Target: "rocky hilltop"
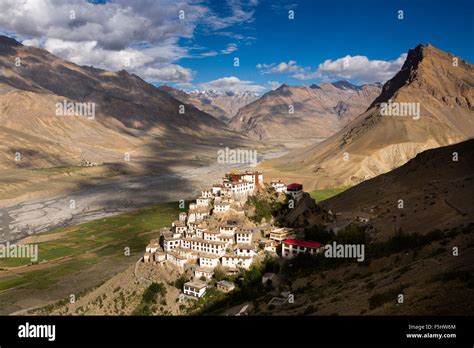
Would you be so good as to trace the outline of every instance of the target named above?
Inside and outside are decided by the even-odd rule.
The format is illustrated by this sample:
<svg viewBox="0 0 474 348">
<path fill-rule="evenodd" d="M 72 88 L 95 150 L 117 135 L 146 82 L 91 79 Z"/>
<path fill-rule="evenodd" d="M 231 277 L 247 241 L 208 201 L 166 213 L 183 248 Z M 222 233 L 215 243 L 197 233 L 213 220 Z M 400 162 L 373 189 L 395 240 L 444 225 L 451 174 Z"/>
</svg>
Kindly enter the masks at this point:
<svg viewBox="0 0 474 348">
<path fill-rule="evenodd" d="M 429 45 L 420 45 L 413 49 L 409 50 L 407 58 L 401 70 L 383 86 L 381 93 L 366 111 L 324 142 L 301 150 L 297 150 L 280 159 L 268 164 L 268 167 L 281 168 L 290 166 L 301 175 L 314 178 L 314 186 L 320 188 L 353 185 L 399 167 L 424 150 L 460 142 L 474 136 L 474 69 L 472 65 L 460 58 Z"/>
</svg>

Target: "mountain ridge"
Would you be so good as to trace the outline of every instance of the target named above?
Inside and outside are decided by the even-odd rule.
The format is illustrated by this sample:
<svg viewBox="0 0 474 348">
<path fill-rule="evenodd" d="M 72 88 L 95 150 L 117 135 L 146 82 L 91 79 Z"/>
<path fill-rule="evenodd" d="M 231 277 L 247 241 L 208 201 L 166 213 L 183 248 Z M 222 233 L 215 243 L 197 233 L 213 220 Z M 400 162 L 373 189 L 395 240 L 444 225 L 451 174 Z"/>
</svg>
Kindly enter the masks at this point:
<svg viewBox="0 0 474 348">
<path fill-rule="evenodd" d="M 291 86 L 284 84 L 274 90 L 265 93 L 262 97 L 242 108 L 230 121 L 229 125 L 234 129 L 260 140 L 283 139 L 295 139 L 317 137 L 327 137 L 338 131 L 341 127 L 363 111 L 378 94 L 380 90 L 379 86 L 375 84 L 365 85 L 357 87 L 346 81 L 345 86 L 354 86 L 350 88 L 342 88 L 343 84 L 331 83 L 325 83 L 318 86 Z M 338 103 L 344 103 L 344 107 L 336 110 Z"/>
<path fill-rule="evenodd" d="M 186 92 L 167 85 L 158 86 L 158 88 L 168 93 L 180 101 L 194 106 L 200 110 L 209 114 L 226 123 L 237 113 L 239 109 L 258 99 L 260 97 L 255 92 L 247 91 L 238 91 L 234 92 L 230 91 L 206 90 L 194 90 Z"/>
<path fill-rule="evenodd" d="M 358 116 L 337 133 L 320 143 L 301 150 L 296 150 L 284 157 L 267 165 L 281 168 L 284 163 L 295 166 L 300 172 L 317 179 L 315 187 L 322 188 L 353 185 L 396 168 L 405 163 L 418 153 L 428 149 L 460 142 L 474 136 L 473 102 L 474 98 L 474 69 L 471 64 L 459 59 L 463 63 L 453 67 L 452 60 L 453 55 L 442 51 L 430 45 L 422 45 L 408 52 L 407 61 L 399 72 L 390 80 L 385 83 L 381 94 L 367 110 Z M 416 119 L 415 115 L 403 116 L 393 116 L 382 115 L 382 103 L 390 99 L 398 105 L 419 105 L 420 117 Z"/>
<path fill-rule="evenodd" d="M 230 142 L 245 142 L 245 137 L 229 129 L 223 122 L 191 105 L 185 106 L 184 113 L 180 113 L 181 102 L 138 77 L 125 71 L 113 72 L 75 64 L 55 56 L 44 49 L 22 45 L 13 39 L 3 36 L 0 41 L 0 137 L 3 141 L 0 145 L 0 166 L 5 167 L 27 166 L 32 167 L 67 165 L 78 163 L 84 152 L 95 163 L 123 161 L 124 152 L 152 160 L 156 151 L 171 151 L 170 143 L 185 147 L 192 143 L 221 142 L 224 137 Z M 73 103 L 94 103 L 96 116 L 92 119 L 81 117 L 58 117 L 55 113 L 55 106 L 65 101 Z M 15 152 L 27 154 L 20 163 L 14 161 Z M 42 141 L 21 141 L 33 137 Z M 15 65 L 18 57 L 20 65 Z"/>
</svg>

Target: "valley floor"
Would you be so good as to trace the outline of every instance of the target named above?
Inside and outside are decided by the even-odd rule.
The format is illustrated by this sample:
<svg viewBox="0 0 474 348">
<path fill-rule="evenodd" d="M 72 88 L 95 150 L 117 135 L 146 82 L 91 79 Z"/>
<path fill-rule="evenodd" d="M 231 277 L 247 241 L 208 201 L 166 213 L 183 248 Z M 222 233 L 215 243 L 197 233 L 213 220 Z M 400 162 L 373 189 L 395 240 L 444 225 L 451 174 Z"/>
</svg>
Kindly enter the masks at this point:
<svg viewBox="0 0 474 348">
<path fill-rule="evenodd" d="M 159 228 L 170 225 L 180 211 L 178 202 L 164 203 L 111 217 L 98 219 L 78 225 L 60 228 L 23 239 L 20 243 L 33 243 L 39 245 L 38 262 L 33 262 L 29 259 L 19 258 L 0 259 L 0 315 L 23 312 L 32 308 L 41 307 L 73 295 L 77 297 L 82 293 L 103 283 L 118 273 L 122 272 L 136 263 L 143 253 L 144 248 L 152 238 L 157 238 Z"/>
<path fill-rule="evenodd" d="M 190 162 L 178 163 L 146 175 L 126 175 L 114 170 L 106 171 L 98 167 L 84 168 L 79 167 L 65 168 L 53 168 L 35 171 L 36 177 L 24 179 L 25 184 L 20 181 L 24 171 L 3 174 L 0 178 L 0 192 L 5 199 L 0 199 L 0 242 L 15 241 L 30 235 L 47 231 L 57 227 L 64 227 L 129 211 L 149 205 L 165 202 L 185 200 L 194 196 L 202 189 L 219 180 L 224 172 L 232 170 L 252 169 L 245 164 L 220 164 L 215 161 L 206 163 L 194 163 Z M 287 152 L 284 148 L 263 153 L 261 160 L 278 157 Z M 15 185 L 19 185 L 18 192 L 32 192 L 14 198 L 6 196 Z"/>
</svg>

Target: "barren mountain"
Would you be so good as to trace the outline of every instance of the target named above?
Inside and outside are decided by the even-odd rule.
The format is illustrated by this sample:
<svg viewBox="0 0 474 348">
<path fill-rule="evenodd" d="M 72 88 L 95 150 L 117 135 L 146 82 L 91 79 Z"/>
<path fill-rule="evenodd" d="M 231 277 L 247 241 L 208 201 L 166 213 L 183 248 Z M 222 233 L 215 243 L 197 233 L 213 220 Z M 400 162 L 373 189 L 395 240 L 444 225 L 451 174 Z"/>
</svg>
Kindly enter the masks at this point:
<svg viewBox="0 0 474 348">
<path fill-rule="evenodd" d="M 258 99 L 258 95 L 255 93 L 247 91 L 241 92 L 233 92 L 229 91 L 223 92 L 212 90 L 198 90 L 187 93 L 181 90 L 176 89 L 166 85 L 158 87 L 162 90 L 170 94 L 181 102 L 190 104 L 203 111 L 221 120 L 226 122 L 236 114 L 239 110 L 241 108 Z"/>
<path fill-rule="evenodd" d="M 394 170 L 363 182 L 321 203 L 323 206 L 344 218 L 351 220 L 357 217 L 368 217 L 376 229 L 378 236 L 384 238 L 391 236 L 400 228 L 406 232 L 413 232 L 424 233 L 437 229 L 450 228 L 465 224 L 474 223 L 474 208 L 470 203 L 474 194 L 474 138 L 463 142 L 422 152 L 402 166 Z"/>
<path fill-rule="evenodd" d="M 201 144 L 207 142 L 219 143 L 224 137 L 232 141 L 241 141 L 243 137 L 228 129 L 224 123 L 190 105 L 186 106 L 184 113 L 180 113 L 180 102 L 166 93 L 125 71 L 113 72 L 77 65 L 63 60 L 42 49 L 24 46 L 10 38 L 0 35 L 0 140 L 0 168 L 37 167 L 77 164 L 83 154 L 90 161 L 100 163 L 105 162 L 122 161 L 126 152 L 133 158 L 141 155 L 148 162 L 163 158 L 155 154 L 160 151 L 170 149 L 171 141 L 176 148 L 182 144 Z M 58 104 L 94 107 L 95 115 L 85 113 L 66 116 L 58 114 Z M 21 161 L 15 161 L 15 152 L 21 155 Z"/>
<path fill-rule="evenodd" d="M 161 90 L 166 92 L 182 103 L 192 105 L 204 112 L 217 118 L 222 120 L 226 120 L 228 118 L 225 116 L 226 112 L 220 108 L 212 104 L 210 100 L 207 99 L 203 100 L 199 98 L 194 97 L 184 91 L 165 85 L 157 87 Z"/>
<path fill-rule="evenodd" d="M 381 93 L 368 109 L 340 131 L 322 143 L 303 149 L 297 150 L 280 159 L 263 165 L 274 169 L 291 170 L 304 176 L 313 178 L 313 187 L 322 188 L 352 185 L 399 167 L 422 151 L 463 141 L 474 135 L 474 73 L 473 66 L 465 61 L 430 45 L 420 45 L 409 51 L 406 61 L 400 71 L 384 85 Z"/>
<path fill-rule="evenodd" d="M 311 85 L 310 87 L 282 85 L 277 89 L 266 94 L 256 101 L 240 109 L 230 122 L 232 128 L 245 133 L 257 139 L 295 139 L 317 137 L 327 137 L 335 133 L 344 125 L 365 110 L 380 92 L 380 84 L 357 86 L 353 85 L 346 81 L 340 81 L 335 83 L 327 83 L 320 85 Z"/>
<path fill-rule="evenodd" d="M 201 92 L 196 92 L 190 94 L 193 96 L 199 97 L 205 103 L 208 99 L 215 106 L 225 111 L 225 117 L 229 119 L 236 115 L 238 111 L 242 108 L 258 99 L 259 95 L 253 92 L 245 91 L 241 92 L 237 91 L 237 92 L 228 91 L 220 93 L 210 93 L 209 91 Z"/>
</svg>

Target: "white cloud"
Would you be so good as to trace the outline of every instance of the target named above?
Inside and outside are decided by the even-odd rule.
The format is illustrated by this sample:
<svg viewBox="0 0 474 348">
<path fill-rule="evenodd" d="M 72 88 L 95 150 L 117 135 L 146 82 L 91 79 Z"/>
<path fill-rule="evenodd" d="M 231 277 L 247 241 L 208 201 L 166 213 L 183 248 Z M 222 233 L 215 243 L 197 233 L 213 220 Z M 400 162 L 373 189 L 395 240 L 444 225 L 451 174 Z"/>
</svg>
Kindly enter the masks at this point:
<svg viewBox="0 0 474 348">
<path fill-rule="evenodd" d="M 154 81 L 186 83 L 192 80 L 193 74 L 191 70 L 180 66 L 172 64 L 160 68 L 152 67 L 146 68 L 141 74 L 148 80 Z"/>
<path fill-rule="evenodd" d="M 225 49 L 221 50 L 221 53 L 224 54 L 229 54 L 233 52 L 238 50 L 238 46 L 236 44 L 232 43 L 230 44 L 228 44 Z"/>
<path fill-rule="evenodd" d="M 259 69 L 267 69 L 272 67 L 273 66 L 275 65 L 269 64 L 260 64 L 260 63 L 256 65 L 256 68 Z"/>
<path fill-rule="evenodd" d="M 101 68 L 113 70 L 117 71 L 123 69 L 132 70 L 136 70 L 154 61 L 153 57 L 144 53 L 144 52 L 128 48 L 120 50 L 110 50 L 99 47 L 97 41 L 90 41 L 78 42 L 68 41 L 52 38 L 54 39 L 47 39 L 44 43 L 44 48 L 56 55 L 64 57 L 65 56 L 71 61 L 80 65 L 90 65 Z"/>
<path fill-rule="evenodd" d="M 86 1 L 64 0 L 25 0 L 21 1 L 11 0 L 1 0 L 0 5 L 0 26 L 23 36 L 37 38 L 41 37 L 48 38 L 54 38 L 77 42 L 97 40 L 98 46 L 108 49 L 123 49 L 133 40 L 145 40 L 153 42 L 157 42 L 166 37 L 164 27 L 168 27 L 170 23 L 164 23 L 154 29 L 151 20 L 138 14 L 130 7 L 125 7 L 115 3 L 108 3 L 99 6 L 91 4 Z M 155 23 L 160 22 L 156 18 Z M 180 35 L 186 35 L 182 31 Z"/>
<path fill-rule="evenodd" d="M 257 69 L 261 70 L 262 75 L 263 74 L 278 73 L 278 74 L 285 73 L 298 73 L 296 74 L 304 73 L 305 69 L 305 68 L 298 66 L 296 61 L 292 60 L 287 61 L 289 62 L 285 62 L 266 64 L 258 64 L 256 65 Z"/>
<path fill-rule="evenodd" d="M 267 83 L 270 87 L 270 89 L 274 90 L 278 88 L 282 85 L 280 82 L 276 81 L 268 81 Z"/>
<path fill-rule="evenodd" d="M 210 14 L 206 16 L 205 20 L 208 25 L 214 30 L 218 30 L 233 26 L 233 25 L 253 21 L 254 9 L 258 4 L 258 1 L 242 2 L 238 0 L 228 0 L 226 5 L 229 11 L 229 16 L 222 17 L 215 14 Z"/>
<path fill-rule="evenodd" d="M 226 77 L 220 78 L 215 80 L 200 84 L 200 87 L 204 89 L 213 89 L 221 91 L 231 91 L 233 92 L 242 91 L 259 92 L 265 90 L 266 88 L 250 81 L 241 80 L 235 76 Z"/>
<path fill-rule="evenodd" d="M 272 4 L 271 4 L 270 8 L 275 12 L 279 13 L 284 12 L 286 12 L 290 10 L 295 10 L 298 6 L 298 4 L 296 3 L 287 3 L 287 4 L 280 2 L 276 2 Z"/>
<path fill-rule="evenodd" d="M 205 58 L 206 57 L 210 57 L 218 55 L 219 54 L 215 51 L 208 51 L 210 52 L 206 52 L 199 54 L 196 56 L 195 57 Z"/>
<path fill-rule="evenodd" d="M 302 68 L 298 66 L 294 60 L 290 60 L 288 63 L 284 62 L 279 63 L 276 67 L 273 68 L 274 73 L 275 72 L 282 73 L 288 73 L 299 72 L 303 69 Z"/>
<path fill-rule="evenodd" d="M 169 64 L 179 52 L 175 52 L 176 47 L 165 45 L 139 51 L 135 49 L 127 48 L 120 50 L 108 50 L 97 46 L 97 41 L 75 42 L 58 39 L 48 39 L 42 44 L 46 49 L 56 55 L 61 56 L 67 56 L 70 61 L 80 65 L 91 65 L 97 67 L 116 71 L 124 69 L 135 73 L 145 79 L 150 81 L 175 82 L 189 82 L 193 76 L 192 71 L 175 64 Z"/>
<path fill-rule="evenodd" d="M 139 75 L 145 71 L 152 72 L 141 77 L 160 76 L 170 76 L 174 79 L 179 76 L 186 82 L 190 75 L 182 71 L 190 71 L 175 64 L 180 59 L 186 57 L 204 57 L 218 55 L 213 51 L 194 55 L 190 54 L 190 48 L 180 45 L 180 39 L 192 39 L 197 26 L 202 23 L 212 30 L 220 30 L 232 25 L 250 21 L 253 15 L 253 4 L 242 5 L 239 1 L 229 1 L 230 14 L 226 16 L 217 15 L 205 2 L 190 0 L 161 0 L 157 1 L 147 0 L 113 0 L 100 5 L 94 5 L 85 0 L 0 0 L 0 27 L 5 32 L 12 33 L 26 44 L 43 47 L 62 58 L 84 65 L 91 65 L 111 70 L 126 69 Z M 179 20 L 179 11 L 184 11 L 185 19 Z M 157 73 L 154 69 L 162 72 L 167 64 L 170 68 L 164 73 Z"/>
<path fill-rule="evenodd" d="M 191 89 L 195 88 L 194 84 L 193 84 L 189 82 L 179 82 L 174 84 L 174 87 L 183 90 L 191 90 Z"/>
<path fill-rule="evenodd" d="M 43 45 L 43 43 L 41 39 L 27 39 L 23 41 L 22 44 L 26 46 L 32 46 L 39 47 Z"/>
<path fill-rule="evenodd" d="M 341 79 L 354 80 L 361 83 L 384 82 L 393 77 L 400 69 L 406 58 L 406 53 L 400 55 L 397 59 L 391 61 L 377 60 L 371 60 L 364 56 L 347 56 L 334 60 L 327 60 L 320 64 L 314 72 L 308 67 L 300 67 L 294 59 L 287 62 L 264 64 L 257 64 L 256 68 L 260 70 L 262 74 L 292 74 L 291 76 L 300 80 L 310 80 L 319 78 L 324 80 Z"/>
<path fill-rule="evenodd" d="M 334 60 L 327 60 L 320 64 L 317 70 L 313 72 L 298 73 L 292 76 L 301 80 L 309 80 L 317 78 L 321 78 L 325 79 L 332 78 L 341 78 L 351 80 L 355 80 L 361 83 L 384 82 L 393 77 L 400 69 L 406 58 L 406 53 L 400 55 L 397 59 L 391 61 L 377 60 L 371 60 L 364 56 L 352 56 L 348 55 L 344 57 Z"/>
</svg>

